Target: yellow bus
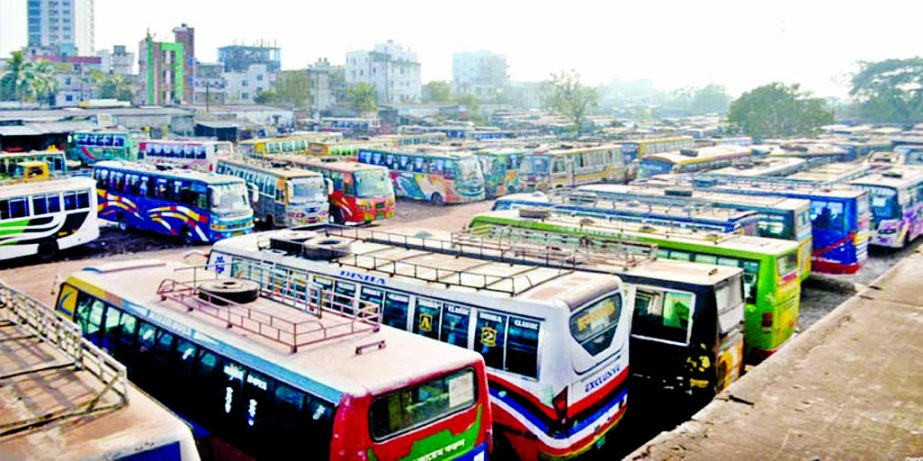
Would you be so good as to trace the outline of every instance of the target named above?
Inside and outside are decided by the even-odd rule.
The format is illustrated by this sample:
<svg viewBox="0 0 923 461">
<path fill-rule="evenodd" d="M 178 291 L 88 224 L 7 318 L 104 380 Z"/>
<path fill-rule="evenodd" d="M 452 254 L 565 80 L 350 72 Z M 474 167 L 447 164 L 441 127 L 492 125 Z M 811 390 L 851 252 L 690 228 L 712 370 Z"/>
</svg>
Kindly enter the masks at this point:
<svg viewBox="0 0 923 461">
<path fill-rule="evenodd" d="M 306 154 L 309 150 L 309 144 L 313 142 L 330 142 L 337 141 L 342 139 L 342 133 L 324 132 L 318 132 L 314 133 L 303 133 L 296 135 L 285 137 L 252 139 L 243 141 L 238 144 L 238 149 L 241 154 L 248 157 L 264 157 L 267 155 L 290 154 Z"/>
<path fill-rule="evenodd" d="M 729 145 L 721 145 L 694 149 L 686 149 L 653 155 L 649 155 L 641 160 L 637 178 L 647 178 L 662 174 L 698 172 L 718 169 L 752 162 L 752 153 L 748 147 Z"/>
</svg>

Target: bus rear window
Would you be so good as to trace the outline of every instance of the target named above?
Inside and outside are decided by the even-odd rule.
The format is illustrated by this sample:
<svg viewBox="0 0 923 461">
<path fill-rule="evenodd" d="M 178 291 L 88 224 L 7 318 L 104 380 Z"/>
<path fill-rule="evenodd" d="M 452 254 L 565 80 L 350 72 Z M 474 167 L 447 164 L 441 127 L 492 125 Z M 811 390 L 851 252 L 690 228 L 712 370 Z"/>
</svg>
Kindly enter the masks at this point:
<svg viewBox="0 0 923 461">
<path fill-rule="evenodd" d="M 797 252 L 792 252 L 777 258 L 777 268 L 780 279 L 783 279 L 797 270 L 798 266 L 798 261 Z"/>
<path fill-rule="evenodd" d="M 583 309 L 572 316 L 570 320 L 570 329 L 572 335 L 589 354 L 596 355 L 610 346 L 614 337 L 617 328 L 622 306 L 621 295 L 614 295 L 597 302 Z"/>
<path fill-rule="evenodd" d="M 415 386 L 399 390 L 376 399 L 372 404 L 370 410 L 369 422 L 372 438 L 377 442 L 403 433 L 450 416 L 473 406 L 477 397 L 477 385 L 474 369 L 465 369 Z"/>
</svg>

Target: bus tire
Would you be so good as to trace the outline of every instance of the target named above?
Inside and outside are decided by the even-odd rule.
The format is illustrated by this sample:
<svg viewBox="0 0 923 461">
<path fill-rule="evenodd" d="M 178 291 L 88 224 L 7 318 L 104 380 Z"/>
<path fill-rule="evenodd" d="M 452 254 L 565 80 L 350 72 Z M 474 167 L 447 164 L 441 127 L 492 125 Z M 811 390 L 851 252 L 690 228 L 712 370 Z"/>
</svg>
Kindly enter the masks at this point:
<svg viewBox="0 0 923 461">
<path fill-rule="evenodd" d="M 432 205 L 439 206 L 444 206 L 445 202 L 442 196 L 438 193 L 433 193 L 430 198 L 430 202 Z"/>
<path fill-rule="evenodd" d="M 345 219 L 343 218 L 343 214 L 341 209 L 337 208 L 331 212 L 331 216 L 334 223 L 337 224 L 342 225 L 345 223 Z"/>
<path fill-rule="evenodd" d="M 196 238 L 195 240 L 194 235 L 191 231 L 187 226 L 183 226 L 181 229 L 182 238 L 183 242 L 187 245 L 193 245 L 197 243 Z"/>
<path fill-rule="evenodd" d="M 258 298 L 260 289 L 259 285 L 255 282 L 247 280 L 234 279 L 236 280 L 219 280 L 204 282 L 198 285 L 199 294 L 199 298 L 219 306 L 227 305 L 229 301 L 234 303 L 243 304 L 249 303 L 254 301 Z"/>
<path fill-rule="evenodd" d="M 58 245 L 56 241 L 47 241 L 39 244 L 37 250 L 37 255 L 41 261 L 48 262 L 54 259 L 57 254 L 59 250 Z"/>
<path fill-rule="evenodd" d="M 275 227 L 274 217 L 271 215 L 266 215 L 266 216 L 263 222 L 264 222 L 266 228 L 269 229 L 274 229 Z"/>
<path fill-rule="evenodd" d="M 125 216 L 123 213 L 119 213 L 117 217 L 118 219 L 117 228 L 122 232 L 127 232 L 128 228 L 128 224 Z"/>
<path fill-rule="evenodd" d="M 351 241 L 347 239 L 336 237 L 319 237 L 306 241 L 303 247 L 303 256 L 309 259 L 316 260 L 331 260 L 350 254 Z"/>
</svg>

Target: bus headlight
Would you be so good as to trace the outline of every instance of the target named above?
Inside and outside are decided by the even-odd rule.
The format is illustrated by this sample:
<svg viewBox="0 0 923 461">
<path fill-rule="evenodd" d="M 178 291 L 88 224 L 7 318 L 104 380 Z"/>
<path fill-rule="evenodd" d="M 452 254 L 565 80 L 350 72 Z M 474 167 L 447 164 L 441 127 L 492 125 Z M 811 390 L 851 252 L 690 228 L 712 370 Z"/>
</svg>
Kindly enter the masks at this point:
<svg viewBox="0 0 923 461">
<path fill-rule="evenodd" d="M 214 223 L 212 223 L 211 228 L 215 230 L 224 230 L 228 229 L 228 225 L 224 224 Z"/>
</svg>

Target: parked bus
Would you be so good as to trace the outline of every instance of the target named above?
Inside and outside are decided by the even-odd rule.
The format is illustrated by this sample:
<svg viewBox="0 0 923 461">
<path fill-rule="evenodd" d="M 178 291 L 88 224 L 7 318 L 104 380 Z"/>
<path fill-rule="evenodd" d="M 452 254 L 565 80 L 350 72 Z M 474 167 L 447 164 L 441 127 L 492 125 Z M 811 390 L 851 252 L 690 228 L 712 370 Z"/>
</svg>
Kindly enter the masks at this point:
<svg viewBox="0 0 923 461">
<path fill-rule="evenodd" d="M 668 227 L 675 226 L 679 227 L 713 231 L 720 233 L 748 235 L 758 235 L 759 217 L 755 212 L 712 206 L 708 204 L 684 204 L 679 206 L 668 204 L 642 203 L 638 201 L 627 202 L 602 196 L 591 192 L 573 192 L 547 195 L 539 191 L 529 194 L 513 194 L 498 199 L 495 203 L 493 209 L 517 209 L 533 207 L 554 209 L 566 214 L 585 216 L 613 216 L 623 220 L 661 225 Z"/>
<path fill-rule="evenodd" d="M 251 232 L 253 227 L 253 212 L 250 205 L 246 184 L 243 179 L 231 176 L 202 173 L 194 170 L 161 170 L 150 165 L 124 162 L 106 161 L 94 166 L 93 176 L 96 180 L 99 202 L 99 217 L 116 222 L 121 230 L 125 231 L 129 228 L 161 233 L 181 238 L 188 243 L 213 242 L 227 237 Z"/>
<path fill-rule="evenodd" d="M 916 166 L 923 165 L 923 146 L 909 146 L 905 145 L 896 147 L 893 151 L 877 151 L 870 154 L 865 161 L 869 164 L 875 167 L 887 168 L 897 166 Z"/>
<path fill-rule="evenodd" d="M 254 215 L 254 221 L 260 221 L 268 227 L 293 227 L 327 222 L 329 217 L 328 185 L 320 174 L 296 168 L 278 168 L 258 165 L 241 161 L 219 160 L 217 166 L 217 173 L 237 177 L 245 180 L 250 190 L 250 202 Z"/>
<path fill-rule="evenodd" d="M 396 211 L 395 195 L 388 170 L 383 167 L 344 161 L 335 161 L 307 158 L 274 158 L 273 161 L 286 160 L 290 164 L 302 169 L 318 173 L 331 182 L 331 190 L 328 198 L 331 218 L 336 224 L 368 224 L 372 222 L 393 218 Z"/>
<path fill-rule="evenodd" d="M 797 173 L 802 170 L 808 167 L 807 161 L 803 159 L 791 157 L 780 157 L 776 158 L 762 158 L 756 159 L 750 164 L 740 164 L 733 166 L 718 169 L 710 172 L 712 174 L 745 177 L 755 177 L 759 176 L 774 177 L 782 177 Z"/>
<path fill-rule="evenodd" d="M 812 164 L 843 162 L 851 162 L 859 160 L 856 151 L 850 152 L 845 149 L 830 144 L 814 143 L 808 143 L 786 144 L 782 143 L 783 150 L 770 153 L 768 157 L 793 157 L 805 159 Z"/>
<path fill-rule="evenodd" d="M 49 174 L 54 175 L 65 175 L 68 171 L 68 163 L 64 152 L 53 150 L 46 151 L 36 151 L 16 153 L 0 152 L 0 179 L 23 178 L 25 175 L 19 166 L 27 162 L 41 162 L 47 164 Z"/>
<path fill-rule="evenodd" d="M 97 219 L 97 200 L 92 179 L 83 177 L 74 177 L 33 183 L 25 182 L 0 186 L 0 260 L 35 255 L 45 259 L 52 259 L 58 251 L 85 244 L 99 238 L 99 227 Z"/>
<path fill-rule="evenodd" d="M 313 142 L 309 143 L 308 152 L 310 155 L 323 157 L 330 156 L 338 157 L 347 160 L 356 161 L 360 148 L 389 148 L 397 145 L 394 141 L 386 140 L 346 140 L 348 141 Z"/>
<path fill-rule="evenodd" d="M 657 245 L 660 258 L 743 268 L 744 279 L 746 360 L 751 363 L 757 362 L 774 352 L 790 338 L 798 321 L 800 289 L 797 273 L 798 266 L 796 242 L 737 235 L 724 235 L 687 229 L 666 229 L 661 227 L 617 220 L 614 216 L 607 219 L 566 216 L 554 210 L 546 210 L 541 217 L 529 218 L 522 216 L 523 209 L 491 212 L 475 216 L 469 224 L 470 229 L 487 225 L 525 228 L 588 237 L 615 238 Z"/>
<path fill-rule="evenodd" d="M 182 420 L 128 382 L 125 366 L 83 338 L 78 326 L 59 315 L 51 308 L 7 286 L 0 285 L 0 316 L 4 319 L 3 340 L 0 344 L 0 368 L 4 372 L 0 395 L 3 407 L 0 452 L 5 460 L 34 459 L 114 459 L 198 461 L 199 457 L 191 431 Z"/>
<path fill-rule="evenodd" d="M 485 199 L 485 189 L 484 178 L 477 159 L 473 154 L 465 152 L 417 152 L 406 150 L 384 150 L 362 148 L 357 159 L 360 163 L 385 167 L 389 169 L 396 196 L 416 200 L 428 201 L 435 205 L 471 202 Z"/>
<path fill-rule="evenodd" d="M 812 270 L 820 273 L 849 274 L 856 273 L 868 258 L 869 228 L 870 221 L 868 192 L 844 187 L 829 187 L 779 178 L 738 178 L 707 176 L 700 176 L 693 180 L 695 186 L 709 191 L 743 195 L 770 196 L 809 200 L 812 235 Z"/>
<path fill-rule="evenodd" d="M 682 150 L 683 149 L 692 149 L 695 145 L 693 136 L 670 136 L 668 137 L 662 137 L 633 139 L 621 141 L 621 146 L 625 163 L 629 164 L 650 155 Z"/>
<path fill-rule="evenodd" d="M 497 459 L 531 459 L 563 458 L 589 451 L 602 444 L 608 432 L 619 422 L 627 407 L 628 338 L 633 292 L 624 288 L 617 276 L 480 259 L 457 253 L 450 254 L 418 247 L 430 234 L 407 235 L 353 228 L 334 228 L 321 233 L 293 234 L 282 231 L 248 236 L 213 246 L 209 264 L 220 267 L 227 264 L 268 264 L 322 288 L 347 297 L 357 296 L 382 308 L 382 323 L 482 354 L 486 363 L 493 417 Z M 310 242 L 331 242 L 337 251 L 315 252 Z M 298 260 L 291 253 L 305 255 Z"/>
<path fill-rule="evenodd" d="M 152 260 L 97 265 L 71 274 L 61 288 L 56 309 L 80 325 L 83 336 L 124 363 L 133 382 L 191 422 L 200 446 L 216 459 L 286 459 L 298 454 L 314 459 L 428 459 L 437 460 L 486 458 L 490 442 L 491 415 L 483 360 L 475 353 L 379 325 L 379 307 L 293 279 L 272 279 L 255 273 L 262 268 L 223 265 L 223 270 L 236 274 L 235 280 L 195 266 Z M 301 299 L 281 295 L 277 287 L 258 282 L 300 284 Z M 355 307 L 354 315 L 341 312 Z"/>
<path fill-rule="evenodd" d="M 368 135 L 374 135 L 379 133 L 381 129 L 380 119 L 377 117 L 324 117 L 320 119 L 319 128 L 322 131 L 329 131 L 343 133 L 349 135 L 357 133 Z"/>
<path fill-rule="evenodd" d="M 395 145 L 400 146 L 423 144 L 439 144 L 447 140 L 448 138 L 446 134 L 441 132 L 436 132 L 432 133 L 400 134 L 381 135 L 372 139 L 380 139 L 394 142 Z"/>
<path fill-rule="evenodd" d="M 523 158 L 527 153 L 528 149 L 508 147 L 510 148 L 486 148 L 474 152 L 480 165 L 484 177 L 486 194 L 486 198 L 494 198 L 516 192 L 519 188 L 519 168 Z"/>
<path fill-rule="evenodd" d="M 219 158 L 227 158 L 233 153 L 228 142 L 204 140 L 146 140 L 139 143 L 141 153 L 145 161 L 154 164 L 173 166 L 207 172 L 214 172 Z"/>
<path fill-rule="evenodd" d="M 609 144 L 589 147 L 575 147 L 567 146 L 547 151 L 535 151 L 523 157 L 519 173 L 520 190 L 524 192 L 537 191 L 544 191 L 599 182 L 625 182 L 627 178 L 627 166 L 623 159 L 620 145 Z"/>
<path fill-rule="evenodd" d="M 751 150 L 747 147 L 728 145 L 721 145 L 694 149 L 686 149 L 676 152 L 671 152 L 647 156 L 641 160 L 637 178 L 646 178 L 658 175 L 674 173 L 688 173 L 705 171 L 743 164 L 748 164 L 752 162 Z"/>
<path fill-rule="evenodd" d="M 895 248 L 903 248 L 923 233 L 923 169 L 916 169 L 912 167 L 899 167 L 851 181 L 849 184 L 869 192 L 871 215 L 871 236 L 870 241 L 872 245 Z"/>
<path fill-rule="evenodd" d="M 579 192 L 596 194 L 610 199 L 631 202 L 672 205 L 673 206 L 709 206 L 756 212 L 758 216 L 758 225 L 757 236 L 794 241 L 799 243 L 799 272 L 802 282 L 811 274 L 812 236 L 812 228 L 809 214 L 810 202 L 805 199 L 765 196 L 743 195 L 685 188 L 660 188 L 629 185 L 590 185 L 577 188 Z M 503 206 L 504 198 L 495 202 L 494 210 L 510 209 Z"/>
<path fill-rule="evenodd" d="M 106 131 L 98 132 L 74 132 L 70 137 L 67 152 L 67 158 L 81 162 L 83 166 L 90 166 L 99 161 L 114 160 L 136 161 L 139 157 L 138 144 L 128 132 Z"/>
<path fill-rule="evenodd" d="M 242 141 L 238 144 L 238 149 L 240 154 L 246 157 L 250 157 L 263 158 L 269 155 L 306 154 L 309 149 L 309 143 L 314 142 L 330 142 L 337 141 L 342 139 L 342 133 L 322 132 L 315 133 L 302 133 L 286 137 L 272 138 L 261 138 Z"/>
<path fill-rule="evenodd" d="M 866 163 L 827 163 L 786 176 L 789 180 L 806 182 L 819 187 L 845 183 L 854 179 L 858 179 L 871 173 L 875 167 Z"/>
</svg>

